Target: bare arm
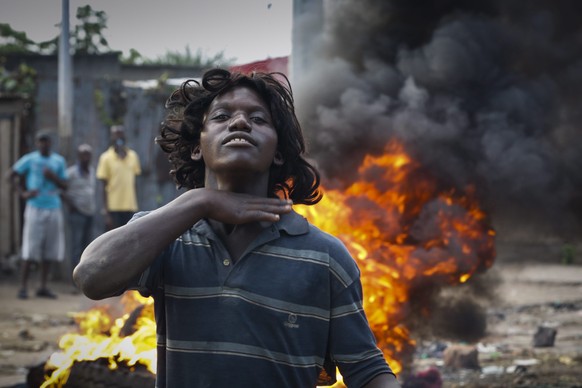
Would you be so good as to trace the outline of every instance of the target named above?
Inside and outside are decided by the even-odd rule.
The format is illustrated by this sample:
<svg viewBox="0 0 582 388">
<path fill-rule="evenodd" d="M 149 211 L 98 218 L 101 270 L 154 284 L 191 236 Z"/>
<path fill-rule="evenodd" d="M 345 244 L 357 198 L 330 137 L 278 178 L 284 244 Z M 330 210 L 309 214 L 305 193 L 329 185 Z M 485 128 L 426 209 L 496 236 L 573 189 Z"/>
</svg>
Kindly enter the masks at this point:
<svg viewBox="0 0 582 388">
<path fill-rule="evenodd" d="M 101 299 L 112 296 L 127 286 L 129 282 L 145 270 L 167 245 L 202 218 L 208 218 L 230 224 L 239 224 L 257 221 L 277 222 L 280 214 L 291 212 L 291 202 L 278 199 L 257 197 L 202 188 L 188 191 L 166 205 L 135 221 L 105 233 L 93 241 L 82 254 L 80 263 L 75 269 L 73 275 L 75 281 L 90 299 Z"/>
<path fill-rule="evenodd" d="M 365 385 L 364 388 L 400 388 L 401 386 L 393 374 L 385 373 L 377 376 Z"/>
<path fill-rule="evenodd" d="M 105 229 L 108 231 L 112 229 L 113 227 L 113 221 L 110 214 L 109 213 L 108 203 L 107 186 L 107 180 L 103 179 L 98 179 L 101 183 L 101 187 L 103 202 L 103 207 L 101 213 L 104 219 Z"/>
<path fill-rule="evenodd" d="M 10 169 L 6 174 L 6 180 L 12 185 L 13 189 L 17 191 L 19 196 L 20 196 L 24 199 L 32 198 L 38 195 L 38 190 L 34 190 L 28 191 L 26 187 L 24 177 L 17 173 L 14 169 Z"/>
</svg>

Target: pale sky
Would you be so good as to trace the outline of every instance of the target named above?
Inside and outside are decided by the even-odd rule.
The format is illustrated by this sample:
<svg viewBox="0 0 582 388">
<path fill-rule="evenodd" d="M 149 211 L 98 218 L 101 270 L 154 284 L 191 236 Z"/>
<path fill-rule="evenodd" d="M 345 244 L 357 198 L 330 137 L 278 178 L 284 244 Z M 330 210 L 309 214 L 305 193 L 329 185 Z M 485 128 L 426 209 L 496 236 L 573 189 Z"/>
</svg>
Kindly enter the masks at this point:
<svg viewBox="0 0 582 388">
<path fill-rule="evenodd" d="M 77 8 L 88 4 L 95 10 L 104 11 L 108 18 L 104 35 L 112 49 L 128 55 L 130 48 L 134 48 L 146 58 L 155 58 L 164 54 L 169 50 L 173 52 L 184 52 L 187 45 L 193 53 L 200 48 L 206 56 L 211 56 L 223 50 L 226 58 L 236 58 L 235 64 L 242 64 L 258 60 L 290 55 L 291 51 L 291 36 L 292 0 L 83 0 L 69 0 L 71 28 L 75 25 L 77 20 L 75 16 Z M 50 39 L 60 34 L 57 25 L 61 20 L 61 0 L 0 0 L 0 23 L 9 23 L 14 30 L 26 32 L 29 38 L 38 42 Z"/>
</svg>

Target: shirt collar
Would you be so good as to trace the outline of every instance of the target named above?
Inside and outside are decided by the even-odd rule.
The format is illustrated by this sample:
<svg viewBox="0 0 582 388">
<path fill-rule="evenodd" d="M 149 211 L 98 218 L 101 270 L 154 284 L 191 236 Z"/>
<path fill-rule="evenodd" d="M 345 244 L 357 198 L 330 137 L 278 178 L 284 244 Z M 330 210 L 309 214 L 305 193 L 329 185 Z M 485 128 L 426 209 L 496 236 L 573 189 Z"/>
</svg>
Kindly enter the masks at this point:
<svg viewBox="0 0 582 388">
<path fill-rule="evenodd" d="M 309 229 L 309 225 L 307 220 L 302 216 L 294 211 L 290 213 L 281 215 L 280 219 L 275 225 L 280 231 L 284 231 L 290 235 L 299 235 L 308 233 Z"/>
</svg>

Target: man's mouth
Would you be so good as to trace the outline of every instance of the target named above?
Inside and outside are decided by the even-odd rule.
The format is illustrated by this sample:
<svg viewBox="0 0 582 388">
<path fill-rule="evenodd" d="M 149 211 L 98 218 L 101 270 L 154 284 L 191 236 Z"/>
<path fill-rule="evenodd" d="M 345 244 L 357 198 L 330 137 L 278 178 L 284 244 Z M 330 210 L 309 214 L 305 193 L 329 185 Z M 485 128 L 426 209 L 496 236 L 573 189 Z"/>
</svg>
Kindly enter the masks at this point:
<svg viewBox="0 0 582 388">
<path fill-rule="evenodd" d="M 229 140 L 225 143 L 226 144 L 241 143 L 245 143 L 249 144 L 251 143 L 247 140 L 242 138 L 234 138 Z"/>
<path fill-rule="evenodd" d="M 254 139 L 245 133 L 239 133 L 233 133 L 227 136 L 224 140 L 222 144 L 225 145 L 256 145 Z"/>
</svg>

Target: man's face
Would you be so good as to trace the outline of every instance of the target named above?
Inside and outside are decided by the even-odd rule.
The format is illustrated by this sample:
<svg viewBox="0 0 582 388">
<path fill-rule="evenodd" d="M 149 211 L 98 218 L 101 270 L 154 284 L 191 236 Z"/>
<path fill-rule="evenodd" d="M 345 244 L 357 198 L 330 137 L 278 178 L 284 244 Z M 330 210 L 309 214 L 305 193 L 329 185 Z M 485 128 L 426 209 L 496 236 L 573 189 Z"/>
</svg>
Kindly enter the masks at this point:
<svg viewBox="0 0 582 388">
<path fill-rule="evenodd" d="M 199 151 L 193 150 L 192 159 L 203 158 L 207 169 L 216 173 L 227 173 L 239 171 L 249 173 L 268 173 L 273 162 L 277 147 L 278 137 L 267 105 L 254 90 L 246 87 L 236 87 L 215 98 L 209 107 L 204 119 L 204 124 L 201 134 Z"/>
<path fill-rule="evenodd" d="M 116 129 L 111 131 L 111 140 L 113 144 L 119 146 L 123 146 L 125 143 L 125 135 L 124 131 L 120 129 Z"/>
<path fill-rule="evenodd" d="M 86 166 L 90 164 L 92 156 L 91 152 L 87 151 L 80 151 L 78 154 L 78 159 L 81 165 Z"/>
<path fill-rule="evenodd" d="M 50 153 L 51 146 L 51 142 L 50 138 L 46 138 L 45 137 L 38 139 L 36 142 L 37 148 L 42 155 L 47 157 Z"/>
</svg>

